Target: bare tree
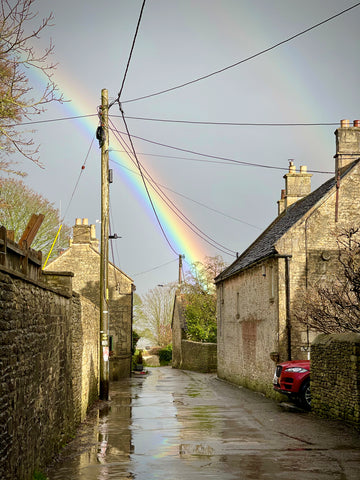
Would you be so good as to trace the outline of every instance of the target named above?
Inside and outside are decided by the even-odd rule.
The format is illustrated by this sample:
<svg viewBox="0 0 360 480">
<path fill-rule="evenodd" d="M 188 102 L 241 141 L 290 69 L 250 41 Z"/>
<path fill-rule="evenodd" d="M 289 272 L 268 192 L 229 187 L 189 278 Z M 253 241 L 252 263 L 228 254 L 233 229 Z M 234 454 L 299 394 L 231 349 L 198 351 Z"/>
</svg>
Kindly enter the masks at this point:
<svg viewBox="0 0 360 480">
<path fill-rule="evenodd" d="M 207 293 L 211 294 L 215 293 L 216 288 L 214 282 L 215 277 L 220 274 L 223 269 L 227 266 L 221 256 L 213 256 L 215 257 L 206 256 L 203 262 L 198 261 L 193 263 L 190 270 L 186 276 L 184 288 L 182 289 L 184 292 L 197 293 Z"/>
<path fill-rule="evenodd" d="M 346 229 L 337 235 L 339 274 L 325 284 L 317 285 L 297 293 L 297 297 L 293 305 L 293 315 L 298 321 L 312 329 L 323 333 L 360 332 L 360 230 L 358 227 Z"/>
<path fill-rule="evenodd" d="M 35 27 L 33 26 L 38 14 L 34 9 L 36 0 L 0 0 L 0 139 L 0 169 L 5 172 L 18 173 L 11 166 L 16 162 L 11 162 L 5 158 L 6 154 L 17 152 L 34 162 L 40 165 L 38 154 L 38 146 L 34 145 L 33 139 L 24 134 L 16 125 L 23 121 L 43 112 L 46 104 L 55 101 L 63 101 L 62 95 L 58 93 L 56 85 L 51 77 L 56 66 L 50 59 L 54 48 L 51 42 L 48 47 L 42 50 L 38 50 L 37 41 L 44 30 L 52 25 L 53 15 L 39 21 Z M 26 70 L 30 68 L 37 71 L 44 77 L 46 85 L 42 91 L 36 93 L 30 82 Z"/>
<path fill-rule="evenodd" d="M 174 295 L 176 287 L 176 283 L 170 283 L 163 286 L 158 286 L 150 290 L 140 298 L 136 299 L 134 311 L 134 327 L 141 336 L 153 342 L 158 346 L 164 347 L 170 344 L 172 339 L 171 326 L 172 313 L 174 300 Z"/>
</svg>

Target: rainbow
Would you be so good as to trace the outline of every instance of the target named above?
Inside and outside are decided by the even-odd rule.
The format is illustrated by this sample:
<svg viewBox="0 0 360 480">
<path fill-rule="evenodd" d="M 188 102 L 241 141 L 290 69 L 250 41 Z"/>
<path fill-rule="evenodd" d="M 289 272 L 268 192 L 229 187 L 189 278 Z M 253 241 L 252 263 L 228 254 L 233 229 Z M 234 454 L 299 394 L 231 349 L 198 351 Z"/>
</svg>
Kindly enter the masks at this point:
<svg viewBox="0 0 360 480">
<path fill-rule="evenodd" d="M 161 225 L 174 251 L 179 255 L 185 255 L 185 261 L 189 265 L 202 260 L 208 254 L 200 244 L 200 239 L 193 237 L 195 236 L 186 226 L 170 209 L 150 187 L 150 194 Z M 145 189 L 141 176 L 134 172 L 134 164 L 130 156 L 124 152 L 118 152 L 124 149 L 114 136 L 110 134 L 109 158 L 110 168 L 114 168 L 115 172 L 126 185 L 136 199 L 140 203 L 154 223 L 154 228 L 158 228 L 160 236 L 162 235 Z M 98 116 L 85 116 L 97 113 L 95 105 L 88 107 L 90 97 L 84 89 L 80 89 L 73 85 L 68 89 L 62 87 L 61 75 L 57 75 L 57 84 L 65 99 L 77 99 L 60 104 L 65 116 L 83 117 L 74 120 L 80 133 L 90 142 L 93 137 L 98 125 Z M 45 80 L 36 72 L 32 72 L 30 76 L 35 87 L 42 88 L 45 84 Z M 156 179 L 156 183 L 163 183 L 157 171 L 151 171 L 146 167 L 152 178 Z M 140 163 L 146 163 L 139 158 Z"/>
</svg>

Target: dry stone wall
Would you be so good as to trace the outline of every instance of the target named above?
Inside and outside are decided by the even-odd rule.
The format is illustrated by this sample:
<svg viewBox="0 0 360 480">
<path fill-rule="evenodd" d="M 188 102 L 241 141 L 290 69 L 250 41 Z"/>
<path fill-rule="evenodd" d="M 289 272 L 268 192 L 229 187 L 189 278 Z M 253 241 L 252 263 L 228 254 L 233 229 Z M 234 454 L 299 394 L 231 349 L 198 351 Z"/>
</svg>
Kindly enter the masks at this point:
<svg viewBox="0 0 360 480">
<path fill-rule="evenodd" d="M 360 429 L 360 334 L 353 333 L 328 335 L 322 334 L 316 338 L 311 347 L 311 383 L 312 409 L 315 414 L 324 417 L 344 420 Z"/>
<path fill-rule="evenodd" d="M 204 373 L 217 372 L 217 343 L 207 343 L 195 342 L 187 340 L 181 340 L 182 360 L 179 368 L 186 370 L 190 370 Z"/>
<path fill-rule="evenodd" d="M 71 295 L 71 275 L 63 275 L 61 280 L 39 275 L 39 280 L 33 280 L 6 267 L 0 267 L 0 369 L 1 373 L 0 396 L 0 479 L 31 479 L 34 470 L 41 469 L 73 434 L 77 425 L 84 417 L 89 406 L 98 397 L 98 314 L 91 305 L 78 295 Z"/>
</svg>

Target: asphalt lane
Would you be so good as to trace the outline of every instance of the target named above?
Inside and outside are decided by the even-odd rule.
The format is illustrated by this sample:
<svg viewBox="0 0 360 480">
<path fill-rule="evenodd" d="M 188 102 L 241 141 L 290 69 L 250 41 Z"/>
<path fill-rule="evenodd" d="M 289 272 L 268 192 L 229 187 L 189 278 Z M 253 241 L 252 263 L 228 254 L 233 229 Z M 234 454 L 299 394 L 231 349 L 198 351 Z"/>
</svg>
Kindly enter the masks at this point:
<svg viewBox="0 0 360 480">
<path fill-rule="evenodd" d="M 110 401 L 98 403 L 80 429 L 79 434 L 63 451 L 60 456 L 47 472 L 49 480 L 108 480 L 112 479 L 163 480 L 211 479 L 232 480 L 250 479 L 333 480 L 360 480 L 360 434 L 342 423 L 317 418 L 310 413 L 293 411 L 281 408 L 277 403 L 255 392 L 234 386 L 220 380 L 214 375 L 176 370 L 169 367 L 149 368 L 149 375 L 114 382 L 110 386 Z"/>
</svg>

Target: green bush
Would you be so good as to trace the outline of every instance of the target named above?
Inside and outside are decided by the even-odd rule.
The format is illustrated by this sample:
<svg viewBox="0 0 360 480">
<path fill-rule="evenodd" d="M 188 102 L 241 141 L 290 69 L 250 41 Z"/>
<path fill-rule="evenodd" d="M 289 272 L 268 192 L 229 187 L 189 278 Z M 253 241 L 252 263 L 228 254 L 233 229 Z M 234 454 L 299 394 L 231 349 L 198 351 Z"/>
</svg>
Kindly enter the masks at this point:
<svg viewBox="0 0 360 480">
<path fill-rule="evenodd" d="M 205 293 L 199 294 L 190 294 L 187 298 L 187 304 L 185 310 L 185 316 L 187 328 L 187 339 L 197 342 L 204 342 L 217 343 L 217 337 L 216 306 L 216 297 L 217 296 Z"/>
<path fill-rule="evenodd" d="M 172 345 L 168 345 L 168 346 L 164 348 L 159 351 L 159 357 L 160 365 L 166 365 L 170 363 L 172 359 Z"/>
<path fill-rule="evenodd" d="M 133 356 L 132 357 L 132 369 L 135 370 L 138 365 L 145 365 L 145 363 L 142 356 L 142 350 L 136 350 Z"/>
<path fill-rule="evenodd" d="M 140 336 L 134 329 L 132 332 L 132 352 L 133 356 L 135 354 L 137 342 L 139 341 L 140 337 Z"/>
<path fill-rule="evenodd" d="M 44 474 L 41 472 L 37 471 L 36 470 L 33 474 L 32 480 L 48 480 L 48 477 Z"/>
</svg>

